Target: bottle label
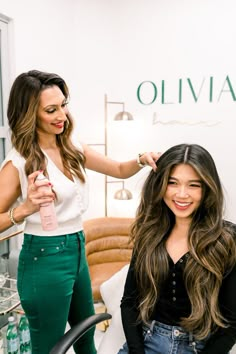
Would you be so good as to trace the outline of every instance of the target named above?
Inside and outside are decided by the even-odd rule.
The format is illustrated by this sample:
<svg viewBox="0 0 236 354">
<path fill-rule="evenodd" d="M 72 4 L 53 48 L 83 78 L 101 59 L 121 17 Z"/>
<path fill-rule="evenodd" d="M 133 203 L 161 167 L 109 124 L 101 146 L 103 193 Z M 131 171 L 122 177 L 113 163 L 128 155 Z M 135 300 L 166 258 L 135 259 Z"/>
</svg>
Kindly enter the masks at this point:
<svg viewBox="0 0 236 354">
<path fill-rule="evenodd" d="M 20 333 L 20 339 L 21 343 L 26 344 L 24 343 L 29 343 L 30 341 L 30 333 L 28 329 L 24 330 L 21 330 Z"/>
<path fill-rule="evenodd" d="M 8 353 L 14 353 L 16 352 L 17 354 L 18 350 L 18 338 L 13 338 L 15 339 L 8 339 L 7 346 Z"/>
</svg>

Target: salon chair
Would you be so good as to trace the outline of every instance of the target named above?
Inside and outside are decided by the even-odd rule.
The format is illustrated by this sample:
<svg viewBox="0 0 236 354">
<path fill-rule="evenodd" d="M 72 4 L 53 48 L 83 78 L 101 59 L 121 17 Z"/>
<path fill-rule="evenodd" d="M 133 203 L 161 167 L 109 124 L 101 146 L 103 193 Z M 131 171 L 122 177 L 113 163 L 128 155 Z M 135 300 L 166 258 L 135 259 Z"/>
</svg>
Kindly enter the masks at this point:
<svg viewBox="0 0 236 354">
<path fill-rule="evenodd" d="M 97 324 L 103 321 L 111 319 L 112 316 L 108 313 L 99 313 L 101 314 L 96 314 L 91 316 L 80 322 L 65 333 L 62 337 L 51 350 L 49 354 L 65 354 L 72 345 L 79 339 L 90 329 Z"/>
</svg>

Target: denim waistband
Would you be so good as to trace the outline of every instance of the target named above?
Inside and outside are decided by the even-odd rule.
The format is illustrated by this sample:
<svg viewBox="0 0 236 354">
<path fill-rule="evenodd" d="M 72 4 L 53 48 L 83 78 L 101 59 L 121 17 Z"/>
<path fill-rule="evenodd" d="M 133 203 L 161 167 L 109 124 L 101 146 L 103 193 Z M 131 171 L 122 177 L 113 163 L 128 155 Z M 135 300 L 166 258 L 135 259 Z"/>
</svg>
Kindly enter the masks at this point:
<svg viewBox="0 0 236 354">
<path fill-rule="evenodd" d="M 166 336 L 172 338 L 170 339 L 175 339 L 188 340 L 191 342 L 195 341 L 194 340 L 194 337 L 192 332 L 188 332 L 181 327 L 179 326 L 175 326 L 164 324 L 160 322 L 153 320 L 148 327 L 148 330 L 152 333 L 159 333 Z"/>
<path fill-rule="evenodd" d="M 49 244 L 57 242 L 63 242 L 66 244 L 65 245 L 72 241 L 76 241 L 79 240 L 84 239 L 84 234 L 83 230 L 80 231 L 75 233 L 63 235 L 55 236 L 38 236 L 30 234 L 24 234 L 24 245 L 28 246 L 31 245 L 35 245 L 44 243 Z"/>
</svg>

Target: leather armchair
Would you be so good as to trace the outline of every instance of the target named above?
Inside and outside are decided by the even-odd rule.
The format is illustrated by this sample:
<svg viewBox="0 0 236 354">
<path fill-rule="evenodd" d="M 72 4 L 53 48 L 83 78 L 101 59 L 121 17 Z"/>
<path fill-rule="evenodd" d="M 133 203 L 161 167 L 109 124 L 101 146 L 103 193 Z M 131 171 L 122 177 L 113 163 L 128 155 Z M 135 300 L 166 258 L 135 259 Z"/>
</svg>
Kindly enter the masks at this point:
<svg viewBox="0 0 236 354">
<path fill-rule="evenodd" d="M 130 262 L 132 250 L 132 245 L 129 238 L 130 227 L 134 220 L 133 218 L 113 217 L 102 217 L 100 218 L 96 218 L 84 221 L 83 225 L 85 234 L 85 245 L 91 280 L 94 302 L 101 302 L 102 298 L 100 292 L 100 285 L 123 267 Z"/>
</svg>

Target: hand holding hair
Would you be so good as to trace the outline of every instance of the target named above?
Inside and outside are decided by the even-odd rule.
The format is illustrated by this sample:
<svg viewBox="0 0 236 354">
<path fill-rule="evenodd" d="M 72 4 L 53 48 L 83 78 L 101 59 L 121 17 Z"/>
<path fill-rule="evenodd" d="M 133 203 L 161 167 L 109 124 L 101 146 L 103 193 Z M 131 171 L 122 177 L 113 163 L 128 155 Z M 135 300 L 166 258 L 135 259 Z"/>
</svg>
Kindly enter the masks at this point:
<svg viewBox="0 0 236 354">
<path fill-rule="evenodd" d="M 137 164 L 142 168 L 146 166 L 148 166 L 152 167 L 152 168 L 155 172 L 157 168 L 156 163 L 156 162 L 159 158 L 161 156 L 161 152 L 146 152 L 142 153 L 139 153 L 137 157 Z"/>
</svg>

